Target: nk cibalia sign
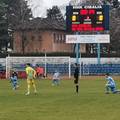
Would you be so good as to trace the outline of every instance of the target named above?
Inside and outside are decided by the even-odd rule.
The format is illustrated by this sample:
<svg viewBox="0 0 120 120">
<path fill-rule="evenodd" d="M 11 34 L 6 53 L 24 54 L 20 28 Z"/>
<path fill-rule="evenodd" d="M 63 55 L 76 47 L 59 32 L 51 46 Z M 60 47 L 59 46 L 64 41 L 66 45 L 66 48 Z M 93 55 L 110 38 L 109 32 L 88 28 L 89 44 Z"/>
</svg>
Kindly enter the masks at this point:
<svg viewBox="0 0 120 120">
<path fill-rule="evenodd" d="M 99 6 L 67 6 L 66 9 L 66 30 L 70 32 L 74 32 L 87 31 L 104 31 L 109 30 L 109 6 L 107 5 L 101 5 Z"/>
</svg>

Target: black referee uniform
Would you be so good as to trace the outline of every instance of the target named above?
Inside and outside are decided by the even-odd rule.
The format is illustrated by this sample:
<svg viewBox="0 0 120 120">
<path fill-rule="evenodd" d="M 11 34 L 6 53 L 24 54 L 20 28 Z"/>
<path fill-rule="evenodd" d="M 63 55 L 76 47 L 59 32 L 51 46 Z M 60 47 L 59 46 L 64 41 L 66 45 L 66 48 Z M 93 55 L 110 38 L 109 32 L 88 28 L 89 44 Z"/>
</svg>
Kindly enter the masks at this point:
<svg viewBox="0 0 120 120">
<path fill-rule="evenodd" d="M 74 83 L 76 87 L 76 93 L 78 93 L 79 89 L 79 81 L 78 83 L 79 79 L 79 68 L 77 63 L 75 63 L 75 67 L 74 78 L 75 78 Z"/>
</svg>

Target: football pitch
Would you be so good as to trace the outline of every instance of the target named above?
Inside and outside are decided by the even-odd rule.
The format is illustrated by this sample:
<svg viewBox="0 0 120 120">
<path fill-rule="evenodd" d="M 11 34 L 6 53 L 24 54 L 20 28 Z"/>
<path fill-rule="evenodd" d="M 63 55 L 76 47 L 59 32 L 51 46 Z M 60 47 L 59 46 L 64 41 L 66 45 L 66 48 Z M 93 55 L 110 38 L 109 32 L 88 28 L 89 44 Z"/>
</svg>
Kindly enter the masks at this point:
<svg viewBox="0 0 120 120">
<path fill-rule="evenodd" d="M 26 89 L 27 83 L 26 85 L 26 80 L 20 80 L 19 82 L 20 86 L 18 90 L 14 91 L 11 86 L 11 85 L 8 80 L 0 80 L 0 120 L 119 120 L 120 118 L 120 94 L 105 94 L 105 84 L 106 82 L 104 78 L 99 76 L 97 77 L 87 76 L 89 77 L 82 77 L 80 81 L 80 89 L 79 94 L 76 94 L 75 91 L 74 87 L 73 80 L 62 80 L 60 86 L 52 86 L 51 84 L 51 80 L 42 80 L 40 81 L 36 80 L 36 82 L 38 93 L 35 95 L 32 90 L 32 92 L 29 96 L 25 96 Z M 120 87 L 120 76 L 116 77 L 112 77 L 116 80 L 117 86 L 119 89 Z"/>
</svg>

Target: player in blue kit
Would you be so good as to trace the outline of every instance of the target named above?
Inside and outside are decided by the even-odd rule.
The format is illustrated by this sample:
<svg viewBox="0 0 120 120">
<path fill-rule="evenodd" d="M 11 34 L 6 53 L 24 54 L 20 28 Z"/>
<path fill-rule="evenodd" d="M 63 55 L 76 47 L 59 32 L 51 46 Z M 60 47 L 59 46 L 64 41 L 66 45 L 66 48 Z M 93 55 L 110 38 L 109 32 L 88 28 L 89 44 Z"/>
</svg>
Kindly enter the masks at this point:
<svg viewBox="0 0 120 120">
<path fill-rule="evenodd" d="M 17 72 L 13 71 L 11 76 L 10 79 L 11 84 L 12 82 L 13 90 L 15 90 L 19 87 L 18 82 L 18 76 Z"/>
<path fill-rule="evenodd" d="M 116 84 L 112 77 L 108 74 L 110 73 L 108 73 L 104 76 L 106 76 L 107 83 L 106 84 L 106 94 L 109 94 L 109 90 L 110 91 L 113 93 L 120 93 L 120 90 L 117 90 L 116 88 Z"/>
<path fill-rule="evenodd" d="M 53 75 L 52 86 L 57 85 L 61 84 L 60 83 L 60 73 L 56 70 L 54 74 Z"/>
</svg>

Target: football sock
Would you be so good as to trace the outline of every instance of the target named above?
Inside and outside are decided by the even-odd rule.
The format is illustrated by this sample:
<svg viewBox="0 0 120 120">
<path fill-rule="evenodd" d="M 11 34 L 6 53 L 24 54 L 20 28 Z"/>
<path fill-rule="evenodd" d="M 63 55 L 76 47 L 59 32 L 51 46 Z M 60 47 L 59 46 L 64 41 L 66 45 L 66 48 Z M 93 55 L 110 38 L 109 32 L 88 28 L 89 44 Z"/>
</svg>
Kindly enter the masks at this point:
<svg viewBox="0 0 120 120">
<path fill-rule="evenodd" d="M 79 90 L 79 86 L 77 84 L 76 86 L 76 92 L 78 93 Z"/>
</svg>

